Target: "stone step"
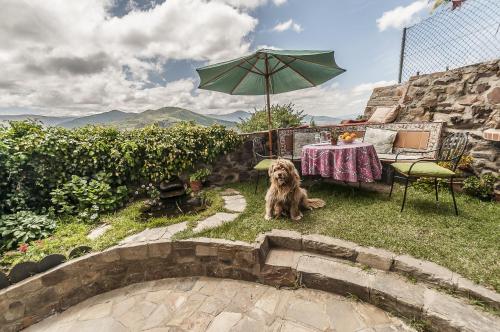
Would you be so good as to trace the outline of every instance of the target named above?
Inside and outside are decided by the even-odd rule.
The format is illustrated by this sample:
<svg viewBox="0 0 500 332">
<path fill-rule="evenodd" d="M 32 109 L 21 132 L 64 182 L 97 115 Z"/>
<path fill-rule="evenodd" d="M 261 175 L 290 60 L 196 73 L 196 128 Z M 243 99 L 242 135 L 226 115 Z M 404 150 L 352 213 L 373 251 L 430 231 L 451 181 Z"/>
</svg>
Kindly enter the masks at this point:
<svg viewBox="0 0 500 332">
<path fill-rule="evenodd" d="M 297 285 L 326 291 L 345 296 L 355 296 L 363 301 L 370 303 L 402 317 L 427 321 L 436 331 L 497 331 L 500 324 L 500 318 L 490 314 L 468 303 L 465 299 L 457 298 L 421 283 L 413 283 L 406 278 L 396 273 L 374 269 L 367 269 L 358 264 L 347 261 L 309 252 L 286 249 L 271 249 L 267 257 L 262 270 L 262 281 L 267 284 L 274 285 L 280 284 Z"/>
<path fill-rule="evenodd" d="M 288 249 L 300 251 L 306 251 L 353 262 L 378 270 L 396 272 L 402 275 L 409 275 L 419 281 L 438 288 L 443 288 L 463 297 L 476 299 L 498 310 L 500 309 L 500 294 L 495 291 L 474 283 L 461 275 L 446 268 L 432 262 L 419 259 L 406 255 L 398 255 L 389 251 L 377 248 L 360 246 L 352 242 L 316 234 L 304 235 L 297 232 L 284 230 L 274 230 L 265 234 L 272 248 Z"/>
</svg>

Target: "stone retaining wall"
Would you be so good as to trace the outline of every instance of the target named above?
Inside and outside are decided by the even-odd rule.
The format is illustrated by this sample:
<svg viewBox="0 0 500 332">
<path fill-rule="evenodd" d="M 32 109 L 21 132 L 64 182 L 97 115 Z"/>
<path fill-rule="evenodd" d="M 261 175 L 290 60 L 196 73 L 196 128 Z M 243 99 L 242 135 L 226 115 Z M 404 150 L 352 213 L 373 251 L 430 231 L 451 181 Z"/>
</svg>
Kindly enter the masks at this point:
<svg viewBox="0 0 500 332">
<path fill-rule="evenodd" d="M 482 133 L 485 129 L 494 128 L 500 128 L 500 59 L 447 71 L 412 77 L 404 84 L 383 87 L 374 89 L 365 109 L 365 115 L 370 116 L 378 106 L 390 106 L 401 105 L 401 109 L 396 121 L 401 122 L 432 121 L 442 121 L 447 123 L 447 130 L 454 131 L 464 131 L 470 133 L 470 154 L 474 159 L 473 169 L 476 174 L 491 172 L 498 174 L 500 167 L 500 144 L 483 139 Z"/>
<path fill-rule="evenodd" d="M 174 242 L 167 240 L 114 247 L 102 252 L 94 253 L 62 264 L 50 270 L 27 279 L 0 291 L 0 331 L 17 331 L 43 319 L 56 312 L 64 310 L 92 296 L 134 283 L 173 277 L 204 276 L 253 281 L 280 286 L 302 285 L 344 295 L 351 294 L 384 309 L 406 317 L 426 320 L 432 324 L 434 330 L 467 331 L 489 331 L 500 324 L 500 320 L 446 294 L 419 284 L 412 284 L 388 271 L 403 272 L 425 281 L 433 282 L 445 287 L 451 282 L 468 294 L 488 302 L 496 308 L 500 307 L 499 294 L 477 285 L 439 266 L 407 256 L 398 256 L 380 249 L 362 247 L 353 243 L 317 235 L 302 235 L 298 233 L 278 230 L 260 236 L 254 244 L 216 239 L 193 239 Z M 266 260 L 275 247 L 322 254 L 301 263 L 277 266 Z M 325 257 L 332 257 L 353 262 L 348 264 L 331 261 L 319 262 Z M 359 264 L 383 270 L 375 273 L 366 272 Z M 336 264 L 334 268 L 328 268 L 329 264 Z"/>
</svg>

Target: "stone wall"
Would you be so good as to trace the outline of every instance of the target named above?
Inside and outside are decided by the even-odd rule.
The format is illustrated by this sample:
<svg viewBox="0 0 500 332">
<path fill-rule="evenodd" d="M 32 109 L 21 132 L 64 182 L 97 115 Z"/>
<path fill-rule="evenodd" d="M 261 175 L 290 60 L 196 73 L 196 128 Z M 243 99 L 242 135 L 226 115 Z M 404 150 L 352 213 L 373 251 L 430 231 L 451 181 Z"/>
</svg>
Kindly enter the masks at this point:
<svg viewBox="0 0 500 332">
<path fill-rule="evenodd" d="M 179 241 L 161 240 L 122 245 L 74 259 L 47 271 L 26 279 L 0 291 L 0 332 L 19 331 L 57 312 L 65 310 L 90 297 L 135 283 L 175 277 L 204 276 L 261 282 L 266 285 L 313 288 L 345 296 L 354 296 L 387 311 L 409 319 L 425 320 L 432 331 L 494 331 L 500 322 L 499 318 L 479 310 L 465 299 L 477 299 L 498 309 L 500 305 L 500 295 L 492 290 L 479 286 L 451 271 L 433 263 L 375 248 L 363 247 L 351 242 L 319 235 L 302 235 L 293 231 L 274 230 L 258 237 L 255 243 L 236 242 L 218 239 L 199 238 Z M 436 287 L 443 288 L 465 298 L 461 299 L 440 291 Z M 410 282 L 403 275 L 414 277 L 419 283 Z"/>
<path fill-rule="evenodd" d="M 483 139 L 482 133 L 485 129 L 494 128 L 500 128 L 500 59 L 447 71 L 412 77 L 404 84 L 375 88 L 365 110 L 365 115 L 370 116 L 377 106 L 387 106 L 402 105 L 396 122 L 435 121 L 446 121 L 448 131 L 464 131 L 470 134 L 469 154 L 474 158 L 473 170 L 477 174 L 491 172 L 498 174 L 500 167 L 500 147 L 498 143 Z"/>
</svg>

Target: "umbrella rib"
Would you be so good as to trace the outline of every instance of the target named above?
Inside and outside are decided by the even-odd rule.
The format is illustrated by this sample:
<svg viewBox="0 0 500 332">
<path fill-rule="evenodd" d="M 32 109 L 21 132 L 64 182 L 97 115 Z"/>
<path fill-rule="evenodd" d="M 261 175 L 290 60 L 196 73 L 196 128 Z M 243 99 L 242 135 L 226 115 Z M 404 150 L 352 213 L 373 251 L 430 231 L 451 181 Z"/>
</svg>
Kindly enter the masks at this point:
<svg viewBox="0 0 500 332">
<path fill-rule="evenodd" d="M 288 65 L 296 60 L 297 59 L 293 59 L 293 60 L 287 63 L 281 60 L 280 60 L 284 65 L 278 69 L 276 70 L 273 69 L 271 73 L 270 74 L 272 75 L 288 67 L 291 67 Z M 276 65 L 275 68 L 277 67 Z"/>
<path fill-rule="evenodd" d="M 258 58 L 257 60 L 252 66 L 249 71 L 247 68 L 247 72 L 242 77 L 240 80 L 231 91 L 230 94 L 232 95 L 235 90 L 236 90 L 243 80 L 247 77 L 250 72 L 255 73 L 257 73 L 251 70 L 254 68 L 258 61 Z"/>
<path fill-rule="evenodd" d="M 315 84 L 307 78 L 301 73 L 292 67 L 288 65 L 285 65 L 289 68 L 304 79 L 305 80 L 311 84 L 312 86 L 316 86 L 316 84 Z M 286 64 L 284 61 L 278 58 L 281 61 Z"/>
<path fill-rule="evenodd" d="M 241 65 L 245 60 L 245 58 L 238 63 L 233 66 L 232 66 L 225 71 L 211 79 L 206 82 L 202 85 L 198 86 L 201 88 L 204 86 L 217 80 L 224 75 L 230 71 L 237 67 L 240 67 Z"/>
<path fill-rule="evenodd" d="M 251 65 L 251 66 L 250 70 L 254 68 L 262 75 L 265 75 L 265 73 L 261 71 L 256 67 L 255 66 L 259 59 L 258 57 L 257 60 L 254 64 L 250 63 L 251 62 L 246 59 L 244 59 L 247 63 Z"/>
<path fill-rule="evenodd" d="M 251 72 L 257 75 L 264 76 L 264 74 L 256 71 L 253 71 L 252 68 L 250 69 L 244 67 L 240 65 L 237 66 L 239 67 L 247 71 L 247 72 Z"/>
</svg>

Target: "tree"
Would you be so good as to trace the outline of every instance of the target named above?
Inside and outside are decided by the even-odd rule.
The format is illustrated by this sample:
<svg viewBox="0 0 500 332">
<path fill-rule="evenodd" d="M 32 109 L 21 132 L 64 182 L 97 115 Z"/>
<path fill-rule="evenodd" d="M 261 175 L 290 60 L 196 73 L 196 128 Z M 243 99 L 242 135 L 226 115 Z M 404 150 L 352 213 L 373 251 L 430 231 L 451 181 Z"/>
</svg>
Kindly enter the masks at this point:
<svg viewBox="0 0 500 332">
<path fill-rule="evenodd" d="M 305 117 L 302 110 L 297 110 L 294 104 L 290 103 L 282 105 L 277 104 L 271 106 L 272 129 L 280 128 L 296 127 L 300 125 Z M 267 109 L 265 108 L 253 112 L 250 118 L 241 120 L 241 121 L 237 126 L 240 131 L 245 132 L 252 132 L 268 130 L 268 120 Z"/>
</svg>

